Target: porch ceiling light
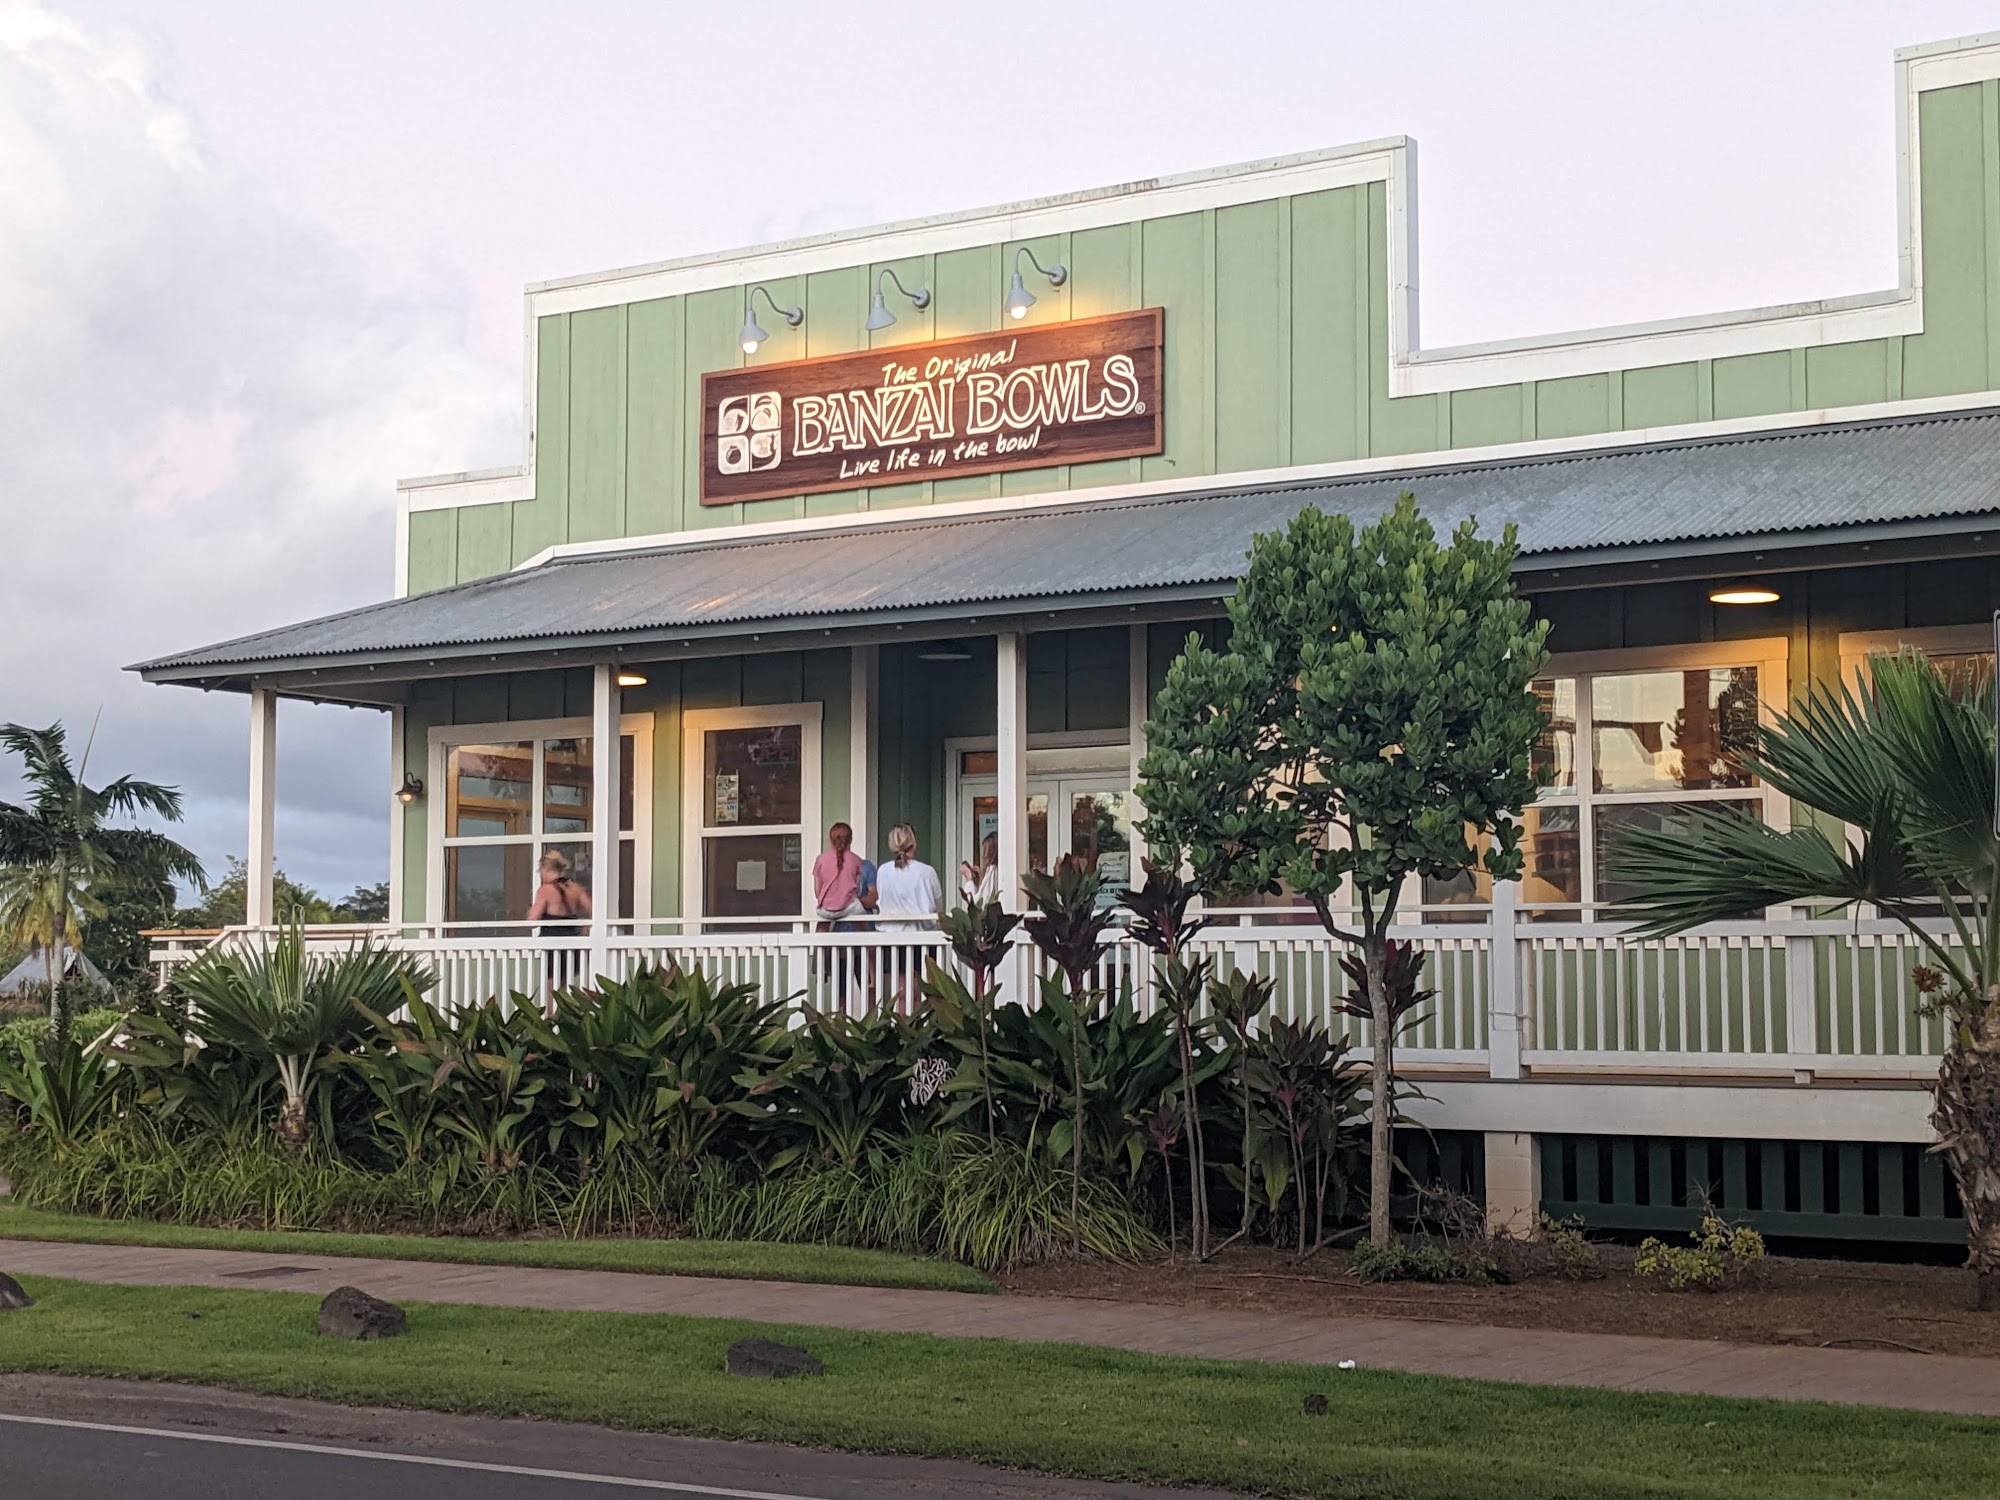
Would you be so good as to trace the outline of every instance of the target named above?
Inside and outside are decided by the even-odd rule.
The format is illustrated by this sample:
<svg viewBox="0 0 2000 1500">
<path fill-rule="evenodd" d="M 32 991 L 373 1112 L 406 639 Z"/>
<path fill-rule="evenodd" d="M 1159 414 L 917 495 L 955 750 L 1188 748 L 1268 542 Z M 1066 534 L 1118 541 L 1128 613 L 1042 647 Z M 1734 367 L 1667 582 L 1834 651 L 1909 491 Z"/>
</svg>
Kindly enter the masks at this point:
<svg viewBox="0 0 2000 1500">
<path fill-rule="evenodd" d="M 1046 278 L 1052 288 L 1059 288 L 1067 281 L 1068 269 L 1059 262 L 1050 267 L 1043 267 L 1029 246 L 1023 245 L 1017 248 L 1016 257 L 1011 286 L 1005 304 L 1008 317 L 1018 320 L 1025 317 L 1028 310 L 1037 300 L 1025 287 L 1021 263 L 1023 255 Z"/>
<path fill-rule="evenodd" d="M 413 773 L 406 772 L 402 783 L 395 793 L 396 799 L 404 805 L 412 804 L 423 797 L 425 789 L 424 782 Z"/>
<path fill-rule="evenodd" d="M 1766 581 L 1751 579 L 1737 579 L 1720 582 L 1711 587 L 1708 597 L 1711 603 L 1726 605 L 1758 605 L 1776 603 L 1782 598 L 1781 594 Z"/>
<path fill-rule="evenodd" d="M 754 285 L 745 294 L 745 321 L 739 337 L 740 346 L 745 354 L 755 354 L 768 335 L 756 320 L 753 309 L 754 297 L 761 292 L 771 310 L 786 321 L 789 326 L 798 328 L 805 316 L 803 309 L 797 306 L 779 307 L 763 285 Z"/>
<path fill-rule="evenodd" d="M 631 687 L 641 687 L 647 685 L 649 680 L 646 674 L 638 671 L 627 669 L 620 669 L 616 675 L 617 685 L 622 688 Z"/>
<path fill-rule="evenodd" d="M 928 643 L 917 655 L 920 660 L 934 662 L 959 662 L 971 660 L 972 653 L 962 641 L 946 640 Z"/>
<path fill-rule="evenodd" d="M 884 266 L 878 274 L 871 309 L 864 325 L 871 333 L 889 327 L 897 321 L 886 305 L 883 283 L 885 279 L 894 283 L 897 290 L 911 301 L 914 308 L 921 311 L 930 305 L 931 295 L 930 290 L 922 288 L 912 291 L 903 285 L 893 268 Z"/>
</svg>

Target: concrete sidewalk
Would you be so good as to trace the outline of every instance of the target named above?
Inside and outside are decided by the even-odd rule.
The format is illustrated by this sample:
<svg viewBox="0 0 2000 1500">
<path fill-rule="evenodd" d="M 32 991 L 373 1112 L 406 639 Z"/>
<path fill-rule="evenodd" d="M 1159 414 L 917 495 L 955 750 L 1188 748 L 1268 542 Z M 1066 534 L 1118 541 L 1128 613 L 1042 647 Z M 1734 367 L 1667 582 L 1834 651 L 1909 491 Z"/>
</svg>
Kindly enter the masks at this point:
<svg viewBox="0 0 2000 1500">
<path fill-rule="evenodd" d="M 0 1240 L 0 1270 L 95 1282 L 289 1290 L 321 1294 L 347 1283 L 392 1300 L 735 1318 L 860 1330 L 1071 1343 L 1195 1357 L 1323 1364 L 1353 1359 L 1360 1367 L 1525 1383 L 1818 1401 L 2000 1416 L 2000 1359 L 1792 1347 L 1501 1328 L 1468 1324 L 1197 1309 L 1083 1299 L 904 1290 L 575 1270 L 453 1265 L 356 1258 Z"/>
</svg>

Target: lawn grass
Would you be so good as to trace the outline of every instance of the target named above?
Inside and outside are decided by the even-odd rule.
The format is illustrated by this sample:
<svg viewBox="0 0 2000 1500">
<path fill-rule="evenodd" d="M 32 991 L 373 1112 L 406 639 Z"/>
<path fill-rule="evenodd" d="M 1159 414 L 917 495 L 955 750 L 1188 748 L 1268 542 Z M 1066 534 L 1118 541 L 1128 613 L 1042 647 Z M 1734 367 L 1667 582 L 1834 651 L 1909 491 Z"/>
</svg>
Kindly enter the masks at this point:
<svg viewBox="0 0 2000 1500">
<path fill-rule="evenodd" d="M 1160 1357 L 1074 1346 L 762 1326 L 737 1321 L 412 1304 L 407 1337 L 364 1345 L 317 1338 L 311 1296 L 267 1291 L 123 1287 L 28 1277 L 37 1307 L 0 1316 L 0 1369 L 196 1381 L 285 1396 L 582 1421 L 632 1428 L 986 1461 L 1081 1476 L 1184 1483 L 1353 1500 L 1605 1500 L 1667 1496 L 1701 1500 L 1815 1500 L 1859 1495 L 1884 1500 L 1983 1500 L 2000 1491 L 2000 1421 L 1898 1411 L 1510 1385 L 1363 1371 Z M 827 1363 L 825 1377 L 777 1383 L 731 1379 L 720 1368 L 727 1343 L 752 1331 L 806 1344 Z M 1301 1397 L 1316 1390 L 1331 1397 L 1328 1417 L 1303 1416 Z"/>
<path fill-rule="evenodd" d="M 597 1270 L 974 1292 L 994 1292 L 996 1285 L 976 1270 L 951 1261 L 852 1248 L 767 1242 L 678 1239 L 480 1239 L 440 1236 L 232 1230 L 52 1213 L 0 1202 L 0 1239 L 401 1259 L 413 1261 Z"/>
</svg>

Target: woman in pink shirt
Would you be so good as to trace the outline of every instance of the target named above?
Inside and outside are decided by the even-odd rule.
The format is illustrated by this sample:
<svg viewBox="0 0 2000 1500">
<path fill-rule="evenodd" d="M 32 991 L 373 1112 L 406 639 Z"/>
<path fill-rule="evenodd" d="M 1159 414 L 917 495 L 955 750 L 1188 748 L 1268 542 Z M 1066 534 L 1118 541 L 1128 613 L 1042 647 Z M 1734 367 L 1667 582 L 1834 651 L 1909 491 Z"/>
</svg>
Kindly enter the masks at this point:
<svg viewBox="0 0 2000 1500">
<path fill-rule="evenodd" d="M 828 831 L 829 847 L 816 857 L 811 872 L 817 916 L 835 930 L 842 930 L 837 924 L 860 911 L 863 895 L 861 884 L 863 861 L 852 849 L 852 829 L 846 822 L 835 822 Z"/>
</svg>

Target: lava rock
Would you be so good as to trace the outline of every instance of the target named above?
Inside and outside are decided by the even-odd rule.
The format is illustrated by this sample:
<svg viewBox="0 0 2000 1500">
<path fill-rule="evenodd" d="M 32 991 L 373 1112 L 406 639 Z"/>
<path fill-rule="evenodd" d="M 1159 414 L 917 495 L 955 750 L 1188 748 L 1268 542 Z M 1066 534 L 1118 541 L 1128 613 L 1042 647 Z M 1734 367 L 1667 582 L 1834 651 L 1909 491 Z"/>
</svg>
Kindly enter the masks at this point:
<svg viewBox="0 0 2000 1500">
<path fill-rule="evenodd" d="M 1303 1397 L 1303 1414 L 1310 1416 L 1323 1417 L 1328 1414 L 1329 1407 L 1327 1395 L 1321 1393 L 1309 1393 Z"/>
<path fill-rule="evenodd" d="M 0 1311 L 19 1310 L 34 1306 L 34 1301 L 14 1279 L 4 1273 L 0 1273 Z"/>
<path fill-rule="evenodd" d="M 738 1340 L 729 1347 L 725 1362 L 728 1373 L 736 1376 L 779 1379 L 803 1375 L 819 1375 L 824 1373 L 823 1363 L 803 1348 L 782 1344 L 762 1338 L 751 1337 Z"/>
<path fill-rule="evenodd" d="M 399 1306 L 372 1296 L 352 1286 L 343 1286 L 330 1293 L 321 1304 L 318 1319 L 318 1333 L 324 1336 L 357 1340 L 378 1339 L 399 1336 L 407 1331 L 407 1316 Z"/>
</svg>

